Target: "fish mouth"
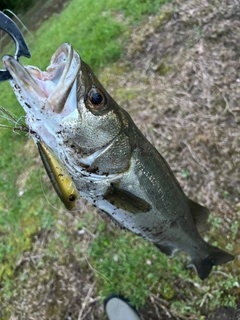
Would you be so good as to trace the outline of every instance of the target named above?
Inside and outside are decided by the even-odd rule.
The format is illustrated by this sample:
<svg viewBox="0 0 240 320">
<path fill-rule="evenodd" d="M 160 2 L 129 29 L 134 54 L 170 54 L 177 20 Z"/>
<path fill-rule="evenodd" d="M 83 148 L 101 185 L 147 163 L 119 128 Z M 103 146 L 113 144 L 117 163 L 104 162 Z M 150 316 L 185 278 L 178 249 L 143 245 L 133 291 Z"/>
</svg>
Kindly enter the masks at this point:
<svg viewBox="0 0 240 320">
<path fill-rule="evenodd" d="M 2 59 L 4 67 L 9 71 L 13 79 L 10 82 L 20 102 L 27 113 L 28 113 L 29 108 L 33 108 L 37 101 L 38 104 L 38 108 L 50 110 L 56 114 L 61 114 L 65 110 L 64 114 L 68 114 L 72 111 L 72 105 L 66 103 L 70 95 L 77 77 L 77 75 L 81 66 L 81 60 L 77 52 L 73 50 L 71 44 L 63 43 L 52 56 L 50 64 L 45 71 L 42 71 L 36 67 L 30 66 L 23 67 L 20 63 L 10 56 L 4 56 Z M 22 105 L 21 100 L 25 102 Z"/>
</svg>

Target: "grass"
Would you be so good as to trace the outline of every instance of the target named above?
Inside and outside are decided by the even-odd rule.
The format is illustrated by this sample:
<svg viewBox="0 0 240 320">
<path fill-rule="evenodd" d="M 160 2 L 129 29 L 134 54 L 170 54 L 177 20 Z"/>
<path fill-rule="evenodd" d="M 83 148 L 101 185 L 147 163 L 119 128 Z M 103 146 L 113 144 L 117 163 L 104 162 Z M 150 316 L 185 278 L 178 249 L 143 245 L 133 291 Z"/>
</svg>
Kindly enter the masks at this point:
<svg viewBox="0 0 240 320">
<path fill-rule="evenodd" d="M 38 156 L 32 145 L 28 143 L 28 137 L 24 134 L 17 134 L 6 129 L 0 129 L 0 148 L 1 152 L 0 163 L 0 234 L 1 238 L 0 247 L 0 279 L 3 287 L 0 302 L 11 296 L 11 282 L 15 274 L 16 264 L 25 251 L 31 250 L 33 237 L 43 230 L 51 229 L 57 218 L 56 209 L 62 206 L 50 186 L 48 181 L 41 181 L 44 170 L 38 166 Z M 31 61 L 25 58 L 20 59 L 22 63 L 35 65 L 42 69 L 46 68 L 54 51 L 64 42 L 70 42 L 88 64 L 96 71 L 121 57 L 124 50 L 123 43 L 127 38 L 132 25 L 136 24 L 144 15 L 158 11 L 162 3 L 167 2 L 162 0 L 146 1 L 129 1 L 125 0 L 111 1 L 104 0 L 96 1 L 93 6 L 91 1 L 75 0 L 71 2 L 61 14 L 55 14 L 48 20 L 34 33 L 25 36 L 32 55 Z M 20 118 L 24 113 L 17 101 L 8 83 L 1 83 L 1 89 L 0 96 L 1 106 Z M 63 233 L 60 233 L 60 237 L 66 246 L 68 241 Z M 7 124 L 2 119 L 1 124 Z M 8 53 L 14 51 L 10 48 Z"/>
<path fill-rule="evenodd" d="M 32 55 L 31 63 L 44 68 L 48 65 L 49 59 L 57 47 L 64 42 L 71 42 L 84 60 L 92 67 L 95 72 L 101 67 L 108 65 L 112 62 L 117 60 L 123 53 L 124 48 L 122 44 L 127 38 L 130 28 L 140 20 L 144 15 L 158 12 L 161 5 L 169 1 L 166 0 L 142 1 L 133 0 L 131 1 L 124 0 L 112 1 L 103 0 L 95 2 L 93 7 L 92 2 L 88 1 L 75 0 L 71 2 L 61 15 L 55 15 L 47 21 L 37 30 L 32 39 L 26 37 L 27 42 L 30 46 Z M 27 58 L 22 61 L 28 63 Z"/>
<path fill-rule="evenodd" d="M 239 292 L 240 283 L 237 276 L 221 274 L 221 272 L 214 274 L 203 282 L 199 279 L 194 270 L 187 270 L 185 266 L 189 264 L 189 258 L 184 254 L 180 252 L 176 253 L 173 259 L 169 259 L 150 243 L 135 235 L 128 233 L 123 236 L 121 230 L 113 233 L 101 232 L 91 244 L 89 251 L 90 261 L 93 267 L 97 270 L 96 275 L 99 288 L 99 293 L 103 299 L 107 296 L 113 293 L 120 294 L 129 299 L 132 304 L 140 308 L 145 304 L 150 292 L 152 296 L 156 296 L 165 300 L 165 305 L 172 314 L 176 316 L 191 316 L 191 319 L 201 319 L 201 315 L 223 305 L 226 306 L 236 307 L 237 303 L 237 297 L 236 293 Z M 215 272 L 220 268 L 213 267 Z"/>
<path fill-rule="evenodd" d="M 177 264 L 170 261 L 165 255 L 161 253 L 152 245 L 145 241 L 141 238 L 128 233 L 124 236 L 119 232 L 112 234 L 102 232 L 91 244 L 89 251 L 90 260 L 94 268 L 98 271 L 96 275 L 99 281 L 100 295 L 105 297 L 113 293 L 122 294 L 131 301 L 133 305 L 140 307 L 144 305 L 149 295 L 149 288 L 157 293 L 160 293 L 164 298 L 168 300 L 172 299 L 175 293 L 174 286 L 172 282 L 172 277 L 180 272 L 182 277 L 187 277 L 187 272 L 183 268 L 182 258 L 180 258 Z"/>
</svg>

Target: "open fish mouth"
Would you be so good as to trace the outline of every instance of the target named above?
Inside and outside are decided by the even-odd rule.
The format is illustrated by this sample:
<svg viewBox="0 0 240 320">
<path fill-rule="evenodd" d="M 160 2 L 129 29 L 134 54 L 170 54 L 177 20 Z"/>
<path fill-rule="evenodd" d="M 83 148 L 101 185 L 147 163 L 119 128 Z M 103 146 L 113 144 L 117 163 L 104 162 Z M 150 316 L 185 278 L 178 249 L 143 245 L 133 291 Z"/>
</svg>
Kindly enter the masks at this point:
<svg viewBox="0 0 240 320">
<path fill-rule="evenodd" d="M 90 167 L 99 156 L 104 153 L 114 140 L 121 129 L 120 121 L 115 116 L 111 125 L 108 118 L 95 116 L 85 105 L 85 101 L 88 92 L 93 92 L 94 99 L 99 96 L 96 86 L 101 86 L 88 66 L 81 59 L 79 55 L 73 48 L 71 44 L 64 43 L 56 50 L 51 59 L 50 63 L 45 72 L 34 66 L 22 66 L 16 59 L 11 56 L 4 56 L 2 60 L 4 66 L 9 72 L 11 76 L 10 83 L 19 102 L 26 112 L 25 121 L 29 129 L 29 132 L 37 145 L 43 142 L 50 150 L 55 157 L 61 161 L 62 163 L 72 175 L 79 173 L 84 176 L 89 177 L 95 181 L 102 180 L 103 176 L 94 173 L 94 169 L 88 172 L 83 169 Z M 104 135 L 98 143 L 96 136 L 101 133 Z M 108 171 L 101 170 L 108 173 L 108 179 L 113 177 Z M 101 89 L 102 95 L 107 95 Z M 102 111 L 102 105 L 100 104 L 100 111 Z M 104 177 L 106 180 L 106 173 Z"/>
<path fill-rule="evenodd" d="M 12 77 L 10 81 L 12 87 L 18 99 L 26 113 L 26 122 L 32 131 L 35 131 L 41 137 L 44 131 L 41 125 L 41 119 L 49 119 L 48 124 L 44 124 L 50 135 L 55 133 L 60 130 L 61 120 L 74 112 L 77 106 L 76 99 L 76 80 L 81 64 L 81 60 L 79 54 L 74 50 L 70 44 L 64 42 L 56 51 L 53 55 L 50 64 L 44 72 L 36 67 L 32 66 L 23 67 L 20 63 L 11 56 L 4 56 L 2 60 L 4 66 L 10 73 Z M 51 129 L 49 126 L 51 123 Z"/>
<path fill-rule="evenodd" d="M 106 98 L 107 93 L 101 85 L 87 64 L 82 61 L 79 55 L 70 44 L 64 43 L 56 50 L 51 59 L 50 63 L 45 72 L 34 66 L 22 66 L 16 59 L 11 56 L 3 56 L 3 62 L 4 66 L 11 76 L 10 83 L 19 102 L 26 113 L 26 123 L 29 128 L 29 131 L 36 143 L 43 142 L 48 146 L 57 158 L 61 160 L 68 169 L 77 172 L 82 171 L 83 167 L 87 168 L 91 166 L 94 162 L 111 144 L 117 137 L 121 130 L 121 122 L 115 113 L 111 109 L 105 101 L 112 101 L 110 97 Z M 86 174 L 92 177 L 97 169 L 95 167 L 90 169 L 91 173 Z M 100 172 L 111 174 L 104 169 Z M 105 112 L 105 116 L 100 117 L 101 112 Z M 96 136 L 101 136 L 101 139 L 96 139 Z M 107 111 L 109 117 L 105 117 Z"/>
</svg>

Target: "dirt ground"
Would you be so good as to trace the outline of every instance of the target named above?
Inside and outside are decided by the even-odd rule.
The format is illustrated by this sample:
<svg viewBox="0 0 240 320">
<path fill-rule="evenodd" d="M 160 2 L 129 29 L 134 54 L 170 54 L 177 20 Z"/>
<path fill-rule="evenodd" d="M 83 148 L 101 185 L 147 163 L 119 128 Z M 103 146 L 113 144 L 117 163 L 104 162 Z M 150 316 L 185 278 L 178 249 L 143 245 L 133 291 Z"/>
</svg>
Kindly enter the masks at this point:
<svg viewBox="0 0 240 320">
<path fill-rule="evenodd" d="M 165 17 L 164 22 L 158 17 L 149 17 L 148 22 L 136 29 L 132 34 L 125 61 L 134 71 L 122 80 L 129 89 L 137 91 L 137 98 L 130 102 L 123 99 L 121 105 L 129 111 L 140 128 L 168 161 L 185 191 L 190 197 L 208 206 L 213 213 L 224 219 L 223 229 L 226 233 L 234 219 L 239 219 L 240 169 L 240 135 L 239 131 L 240 117 L 240 111 L 238 103 L 240 96 L 240 48 L 239 44 L 240 36 L 240 1 L 209 1 L 195 0 L 193 1 L 173 1 L 172 4 L 164 7 Z M 205 317 L 209 320 L 240 319 L 240 312 L 231 308 L 220 308 L 213 313 Z M 164 310 L 159 311 L 160 317 L 156 315 L 156 310 L 149 302 L 149 310 L 145 309 L 142 313 L 144 319 L 169 319 Z M 185 182 L 182 174 L 183 169 L 192 174 Z M 234 252 L 239 255 L 239 238 L 235 243 Z M 222 194 L 228 195 L 226 200 Z M 234 268 L 240 268 L 237 263 Z"/>
<path fill-rule="evenodd" d="M 240 97 L 240 5 L 238 0 L 195 0 L 183 1 L 179 0 L 163 7 L 161 15 L 148 17 L 144 23 L 133 30 L 123 60 L 111 69 L 107 69 L 101 74 L 107 89 L 123 108 L 127 110 L 142 131 L 167 160 L 188 196 L 205 205 L 224 221 L 223 230 L 227 234 L 232 220 L 240 218 L 240 110 L 238 104 Z M 44 267 L 33 262 L 44 255 L 43 248 L 49 237 L 54 237 L 54 230 L 38 238 L 31 253 L 26 253 L 24 267 L 28 280 L 16 279 L 15 299 L 12 301 L 15 311 L 11 319 L 63 319 L 63 314 L 59 313 L 56 306 L 61 305 L 66 320 L 81 319 L 92 320 L 105 319 L 103 307 L 97 293 L 92 270 L 75 261 L 67 249 L 63 252 L 64 260 L 61 265 L 53 260 L 45 262 Z M 190 319 L 192 318 L 171 314 L 164 303 L 151 296 L 145 308 L 140 310 L 141 320 L 178 319 Z M 240 310 L 220 307 L 217 311 L 206 316 L 207 320 L 240 320 Z M 96 235 L 91 233 L 77 234 L 72 232 L 72 246 L 81 240 L 83 251 Z M 77 222 L 77 217 L 69 215 L 69 234 Z M 237 239 L 232 253 L 239 254 L 239 239 Z M 126 72 L 117 75 L 111 71 L 122 67 Z M 81 204 L 82 210 L 88 207 L 84 200 Z M 232 268 L 239 269 L 239 259 Z M 183 177 L 183 171 L 189 175 L 187 179 Z M 52 268 L 50 274 L 46 275 L 48 268 Z M 65 296 L 59 303 L 58 296 Z M 87 259 L 83 264 L 88 266 Z M 34 274 L 30 273 L 34 267 Z"/>
</svg>

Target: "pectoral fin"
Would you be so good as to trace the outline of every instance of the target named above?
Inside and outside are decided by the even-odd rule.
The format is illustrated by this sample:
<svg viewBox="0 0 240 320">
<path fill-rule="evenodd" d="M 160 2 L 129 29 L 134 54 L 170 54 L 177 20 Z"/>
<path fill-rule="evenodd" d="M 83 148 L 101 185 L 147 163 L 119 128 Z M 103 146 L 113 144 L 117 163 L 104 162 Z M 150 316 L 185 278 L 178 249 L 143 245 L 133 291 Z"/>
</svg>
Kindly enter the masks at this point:
<svg viewBox="0 0 240 320">
<path fill-rule="evenodd" d="M 140 213 L 147 212 L 151 210 L 151 205 L 143 199 L 135 195 L 128 191 L 119 188 L 113 185 L 112 185 L 110 191 L 103 197 L 113 205 L 125 211 L 136 214 L 136 213 Z"/>
<path fill-rule="evenodd" d="M 198 231 L 201 232 L 205 231 L 207 228 L 207 221 L 209 214 L 209 210 L 205 207 L 202 206 L 196 202 L 190 199 L 188 199 L 188 203 L 192 214 L 197 227 Z"/>
</svg>

